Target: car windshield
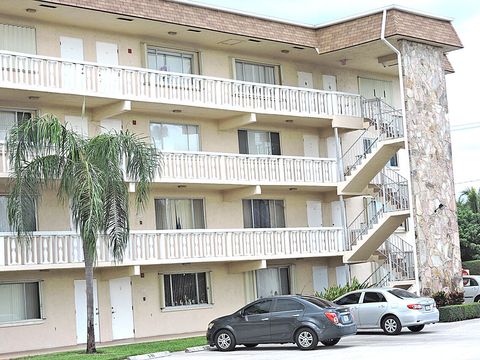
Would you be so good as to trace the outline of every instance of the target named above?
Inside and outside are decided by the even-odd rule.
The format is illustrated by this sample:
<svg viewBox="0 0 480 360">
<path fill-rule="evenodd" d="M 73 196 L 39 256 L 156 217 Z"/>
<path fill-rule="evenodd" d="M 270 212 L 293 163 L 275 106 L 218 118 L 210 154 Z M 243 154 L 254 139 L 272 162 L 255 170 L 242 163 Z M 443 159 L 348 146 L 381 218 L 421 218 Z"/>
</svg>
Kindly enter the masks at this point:
<svg viewBox="0 0 480 360">
<path fill-rule="evenodd" d="M 315 305 L 316 305 L 322 308 L 334 307 L 338 307 L 338 305 L 334 304 L 334 303 L 327 300 L 321 298 L 311 297 L 303 297 L 303 299 L 304 299 Z"/>
<path fill-rule="evenodd" d="M 402 289 L 394 289 L 387 291 L 390 293 L 401 299 L 414 298 L 418 298 L 420 297 L 415 294 L 410 292 Z"/>
</svg>

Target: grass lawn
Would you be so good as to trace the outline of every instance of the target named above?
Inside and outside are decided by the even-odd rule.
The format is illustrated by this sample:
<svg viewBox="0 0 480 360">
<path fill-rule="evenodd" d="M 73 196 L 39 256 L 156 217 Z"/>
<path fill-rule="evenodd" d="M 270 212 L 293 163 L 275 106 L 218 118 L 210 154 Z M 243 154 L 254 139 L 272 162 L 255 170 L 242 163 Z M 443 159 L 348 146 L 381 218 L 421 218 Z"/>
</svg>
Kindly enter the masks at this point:
<svg viewBox="0 0 480 360">
<path fill-rule="evenodd" d="M 81 351 L 64 352 L 60 353 L 54 353 L 24 358 L 25 359 L 33 359 L 37 360 L 50 359 L 61 360 L 94 359 L 109 360 L 124 359 L 130 356 L 157 352 L 166 351 L 182 351 L 189 347 L 206 345 L 206 338 L 202 336 L 182 339 L 161 341 L 156 342 L 140 343 L 125 345 L 97 348 L 97 353 L 92 355 L 88 355 Z"/>
</svg>

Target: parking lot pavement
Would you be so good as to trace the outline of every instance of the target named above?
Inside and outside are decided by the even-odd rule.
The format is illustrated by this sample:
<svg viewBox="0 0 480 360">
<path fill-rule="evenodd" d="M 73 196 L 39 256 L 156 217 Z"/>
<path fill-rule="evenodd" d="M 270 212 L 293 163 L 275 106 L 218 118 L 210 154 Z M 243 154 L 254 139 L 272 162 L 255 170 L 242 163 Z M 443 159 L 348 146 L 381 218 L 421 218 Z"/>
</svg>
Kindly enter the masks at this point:
<svg viewBox="0 0 480 360">
<path fill-rule="evenodd" d="M 227 353 L 215 351 L 205 351 L 194 353 L 175 353 L 167 358 L 171 360 L 231 359 L 236 360 L 251 359 L 260 360 L 287 360 L 319 359 L 319 356 L 328 356 L 328 360 L 343 360 L 347 359 L 364 360 L 371 360 L 373 355 L 375 359 L 402 360 L 415 360 L 419 359 L 432 360 L 436 359 L 473 360 L 480 360 L 480 319 L 454 323 L 444 323 L 426 326 L 422 332 L 416 334 L 404 329 L 399 336 L 388 336 L 380 332 L 361 332 L 355 336 L 345 337 L 336 346 L 327 348 L 321 345 L 314 351 L 300 351 L 293 344 L 279 345 L 261 345 L 253 349 L 238 346 L 235 351 Z"/>
</svg>

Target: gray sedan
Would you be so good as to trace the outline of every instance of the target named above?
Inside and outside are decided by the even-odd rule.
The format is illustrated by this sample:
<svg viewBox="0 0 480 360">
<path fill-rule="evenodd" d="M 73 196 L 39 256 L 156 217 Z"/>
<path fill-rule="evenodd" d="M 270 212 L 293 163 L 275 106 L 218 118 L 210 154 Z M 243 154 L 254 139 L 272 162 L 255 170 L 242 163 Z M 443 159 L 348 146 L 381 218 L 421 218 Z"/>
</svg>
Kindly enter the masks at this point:
<svg viewBox="0 0 480 360">
<path fill-rule="evenodd" d="M 359 329 L 368 329 L 381 328 L 387 335 L 398 335 L 401 331 L 402 327 L 406 327 L 413 332 L 418 332 L 422 330 L 426 324 L 431 324 L 439 322 L 439 314 L 434 300 L 430 298 L 420 297 L 415 294 L 405 290 L 396 288 L 369 288 L 348 293 L 334 301 L 338 305 L 345 306 L 349 308 Z"/>
<path fill-rule="evenodd" d="M 247 347 L 254 347 L 259 344 L 272 343 L 296 343 L 301 350 L 310 350 L 315 348 L 319 341 L 326 346 L 332 346 L 338 343 L 341 337 L 356 334 L 356 326 L 348 309 L 319 298 L 304 296 L 278 296 L 269 298 L 260 299 L 246 306 L 233 314 L 216 319 L 208 324 L 207 337 L 208 343 L 221 351 L 229 351 L 241 344 Z"/>
</svg>

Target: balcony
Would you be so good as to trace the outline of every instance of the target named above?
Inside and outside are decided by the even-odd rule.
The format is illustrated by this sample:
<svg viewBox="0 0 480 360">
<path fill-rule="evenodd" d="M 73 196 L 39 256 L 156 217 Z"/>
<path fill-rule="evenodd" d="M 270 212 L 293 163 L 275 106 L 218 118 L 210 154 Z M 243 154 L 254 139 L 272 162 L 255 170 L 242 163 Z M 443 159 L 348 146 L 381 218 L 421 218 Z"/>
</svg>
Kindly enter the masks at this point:
<svg viewBox="0 0 480 360">
<path fill-rule="evenodd" d="M 336 159 L 262 155 L 248 155 L 228 153 L 193 152 L 161 152 L 161 160 L 160 164 L 161 170 L 158 175 L 156 181 L 166 183 L 192 183 L 215 184 L 252 185 L 299 186 L 309 186 L 317 188 L 323 186 L 335 186 L 337 178 Z"/>
<path fill-rule="evenodd" d="M 98 98 L 179 105 L 217 109 L 230 111 L 330 119 L 335 116 L 362 117 L 360 96 L 353 94 L 246 82 L 212 77 L 156 71 L 150 69 L 119 66 L 107 66 L 89 62 L 79 62 L 50 57 L 0 51 L 0 88 L 83 96 Z"/>
<path fill-rule="evenodd" d="M 166 231 L 131 231 L 130 240 L 122 263 L 115 264 L 104 240 L 99 240 L 97 248 L 97 266 L 102 267 L 200 262 L 217 262 L 253 260 L 283 259 L 309 257 L 340 256 L 345 249 L 342 228 L 279 228 L 275 229 L 182 230 Z M 82 243 L 78 234 L 71 232 L 34 232 L 29 244 L 19 242 L 16 236 L 9 233 L 0 233 L 0 271 L 31 270 L 62 268 L 83 268 L 83 256 Z"/>
</svg>

